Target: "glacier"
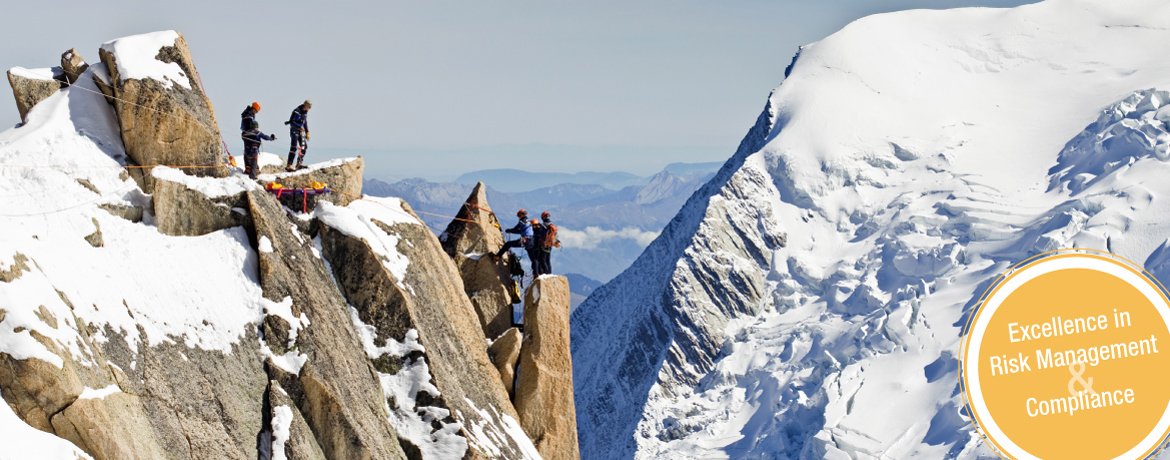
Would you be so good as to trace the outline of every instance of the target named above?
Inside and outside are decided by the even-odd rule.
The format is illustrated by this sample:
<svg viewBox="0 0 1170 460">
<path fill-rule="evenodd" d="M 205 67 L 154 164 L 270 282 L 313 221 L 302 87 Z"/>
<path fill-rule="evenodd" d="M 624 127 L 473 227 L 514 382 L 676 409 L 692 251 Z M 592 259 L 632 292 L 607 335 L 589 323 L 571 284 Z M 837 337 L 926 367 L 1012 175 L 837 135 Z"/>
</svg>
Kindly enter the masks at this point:
<svg viewBox="0 0 1170 460">
<path fill-rule="evenodd" d="M 572 315 L 572 339 L 579 436 L 583 458 L 977 458 L 994 456 L 968 422 L 959 388 L 957 358 L 963 325 L 983 289 L 1010 264 L 1045 250 L 1075 246 L 1105 250 L 1138 262 L 1163 280 L 1170 276 L 1170 186 L 1170 138 L 1165 121 L 1170 120 L 1170 4 L 1148 0 L 1106 2 L 1052 0 L 1010 9 L 980 8 L 905 11 L 864 17 L 821 41 L 802 47 L 734 154 L 710 182 L 698 190 L 630 268 L 591 295 Z"/>
</svg>

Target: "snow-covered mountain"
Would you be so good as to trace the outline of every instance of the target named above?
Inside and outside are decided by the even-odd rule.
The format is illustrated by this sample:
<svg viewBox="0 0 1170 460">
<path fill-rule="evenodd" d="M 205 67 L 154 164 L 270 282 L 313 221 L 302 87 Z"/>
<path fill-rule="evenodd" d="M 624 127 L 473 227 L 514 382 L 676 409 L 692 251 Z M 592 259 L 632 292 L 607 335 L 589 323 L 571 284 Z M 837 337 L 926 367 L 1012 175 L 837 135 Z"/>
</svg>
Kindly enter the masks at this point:
<svg viewBox="0 0 1170 460">
<path fill-rule="evenodd" d="M 897 12 L 862 18 L 827 38 L 802 48 L 741 144 L 714 179 L 699 190 L 630 269 L 596 291 L 572 316 L 574 377 L 582 458 L 927 458 L 991 456 L 961 411 L 956 358 L 962 323 L 980 290 L 1008 265 L 1031 254 L 1060 247 L 1096 247 L 1142 262 L 1156 275 L 1169 276 L 1170 199 L 1170 132 L 1170 57 L 1170 4 L 1154 0 L 1113 1 L 1054 0 L 1016 8 Z"/>
<path fill-rule="evenodd" d="M 325 459 L 577 458 L 568 340 L 569 287 L 564 277 L 543 276 L 525 290 L 524 330 L 512 327 L 512 304 L 498 260 L 481 257 L 504 244 L 491 213 L 468 209 L 452 226 L 455 235 L 442 243 L 403 200 L 362 195 L 362 158 L 335 160 L 294 172 L 260 173 L 258 182 L 227 162 L 213 111 L 184 38 L 173 30 L 115 39 L 99 48 L 100 63 L 85 64 L 73 49 L 61 57 L 64 69 L 9 72 L 25 122 L 0 133 L 0 190 L 6 198 L 0 216 L 0 458 L 122 459 L 139 458 Z"/>
</svg>

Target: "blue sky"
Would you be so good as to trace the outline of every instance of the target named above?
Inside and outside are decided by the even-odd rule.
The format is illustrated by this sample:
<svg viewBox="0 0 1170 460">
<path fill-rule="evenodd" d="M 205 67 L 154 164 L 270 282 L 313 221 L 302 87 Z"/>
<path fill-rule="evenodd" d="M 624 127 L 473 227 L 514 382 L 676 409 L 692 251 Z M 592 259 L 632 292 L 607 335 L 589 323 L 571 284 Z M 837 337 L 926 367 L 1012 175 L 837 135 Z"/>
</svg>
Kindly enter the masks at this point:
<svg viewBox="0 0 1170 460">
<path fill-rule="evenodd" d="M 275 2 L 69 1 L 10 4 L 0 22 L 0 66 L 44 67 L 56 64 L 60 52 L 73 46 L 94 62 L 103 40 L 155 30 L 176 29 L 186 36 L 230 147 L 239 149 L 234 134 L 239 111 L 253 99 L 262 102 L 261 126 L 279 134 L 289 111 L 305 98 L 313 99 L 311 160 L 360 154 L 367 158 L 369 177 L 392 179 L 415 176 L 444 180 L 470 170 L 505 167 L 544 171 L 619 170 L 648 175 L 670 162 L 722 161 L 731 153 L 756 116 L 799 45 L 818 40 L 858 17 L 880 12 L 922 7 L 1015 6 L 1022 1 L 975 0 L 699 1 L 529 1 L 325 2 L 298 0 Z M 10 107 L 0 110 L 0 124 L 14 124 L 19 120 L 6 84 L 0 94 Z M 286 136 L 266 149 L 280 152 Z"/>
</svg>

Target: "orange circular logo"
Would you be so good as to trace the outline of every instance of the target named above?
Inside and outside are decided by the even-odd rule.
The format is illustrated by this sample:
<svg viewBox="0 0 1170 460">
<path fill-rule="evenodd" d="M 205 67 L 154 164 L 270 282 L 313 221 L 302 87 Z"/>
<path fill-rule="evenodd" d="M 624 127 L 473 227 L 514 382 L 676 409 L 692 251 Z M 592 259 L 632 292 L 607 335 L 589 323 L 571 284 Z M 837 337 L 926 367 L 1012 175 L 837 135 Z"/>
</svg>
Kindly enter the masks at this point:
<svg viewBox="0 0 1170 460">
<path fill-rule="evenodd" d="M 969 321 L 961 357 L 963 387 L 971 413 L 981 433 L 1003 455 L 1009 458 L 1079 458 L 1083 459 L 1144 458 L 1154 452 L 1170 432 L 1170 385 L 1160 379 L 1170 367 L 1170 302 L 1158 281 L 1130 262 L 1102 253 L 1068 251 L 1040 256 L 1010 270 L 989 289 Z"/>
</svg>

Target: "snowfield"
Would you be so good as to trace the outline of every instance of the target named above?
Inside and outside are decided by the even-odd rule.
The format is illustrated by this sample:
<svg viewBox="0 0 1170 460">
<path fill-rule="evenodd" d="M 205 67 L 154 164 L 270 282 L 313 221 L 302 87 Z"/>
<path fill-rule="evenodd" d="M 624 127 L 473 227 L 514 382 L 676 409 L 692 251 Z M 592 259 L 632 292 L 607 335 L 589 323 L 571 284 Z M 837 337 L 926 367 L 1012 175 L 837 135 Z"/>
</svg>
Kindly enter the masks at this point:
<svg viewBox="0 0 1170 460">
<path fill-rule="evenodd" d="M 1008 265 L 1038 252 L 1069 246 L 1108 250 L 1137 261 L 1162 278 L 1170 277 L 1170 163 L 1170 3 L 1148 0 L 1105 2 L 1057 0 L 1010 9 L 915 10 L 867 17 L 801 50 L 750 132 L 718 175 L 696 194 L 633 266 L 582 304 L 572 316 L 575 388 L 582 458 L 968 458 L 994 456 L 968 424 L 958 386 L 957 360 L 962 324 L 982 289 Z"/>
</svg>

